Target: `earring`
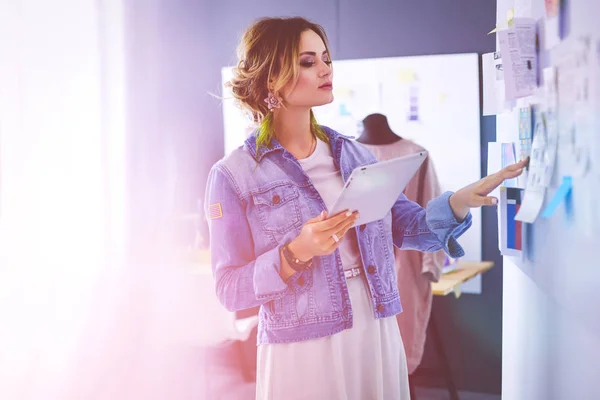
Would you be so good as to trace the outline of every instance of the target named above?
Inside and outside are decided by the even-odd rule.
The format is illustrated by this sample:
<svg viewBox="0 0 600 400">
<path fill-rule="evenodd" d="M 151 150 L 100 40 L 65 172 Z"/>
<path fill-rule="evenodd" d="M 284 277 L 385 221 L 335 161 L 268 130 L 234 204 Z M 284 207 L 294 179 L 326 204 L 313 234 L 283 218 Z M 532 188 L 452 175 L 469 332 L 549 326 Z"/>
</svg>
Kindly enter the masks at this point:
<svg viewBox="0 0 600 400">
<path fill-rule="evenodd" d="M 269 91 L 268 95 L 269 96 L 263 100 L 267 103 L 267 104 L 270 111 L 276 108 L 280 108 L 281 104 L 279 100 L 273 93 Z"/>
</svg>

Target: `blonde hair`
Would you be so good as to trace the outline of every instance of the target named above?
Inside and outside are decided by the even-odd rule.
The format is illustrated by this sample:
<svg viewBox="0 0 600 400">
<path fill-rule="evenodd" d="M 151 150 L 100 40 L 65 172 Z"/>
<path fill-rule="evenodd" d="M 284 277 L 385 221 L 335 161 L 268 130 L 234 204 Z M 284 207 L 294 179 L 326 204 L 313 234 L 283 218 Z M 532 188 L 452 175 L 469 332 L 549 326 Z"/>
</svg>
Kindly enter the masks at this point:
<svg viewBox="0 0 600 400">
<path fill-rule="evenodd" d="M 298 76 L 298 58 L 300 37 L 304 31 L 311 30 L 321 37 L 325 45 L 327 53 L 329 53 L 328 40 L 323 27 L 300 17 L 290 18 L 263 18 L 253 23 L 245 32 L 238 47 L 238 54 L 239 62 L 233 70 L 233 77 L 226 85 L 232 89 L 233 95 L 243 110 L 249 113 L 254 123 L 258 125 L 258 132 L 256 136 L 257 151 L 263 146 L 269 146 L 273 136 L 272 115 L 264 99 L 268 97 L 269 89 L 276 94 L 291 81 L 294 82 Z M 311 129 L 314 135 L 324 141 L 329 142 L 328 137 L 323 131 L 317 122 L 311 109 Z"/>
</svg>

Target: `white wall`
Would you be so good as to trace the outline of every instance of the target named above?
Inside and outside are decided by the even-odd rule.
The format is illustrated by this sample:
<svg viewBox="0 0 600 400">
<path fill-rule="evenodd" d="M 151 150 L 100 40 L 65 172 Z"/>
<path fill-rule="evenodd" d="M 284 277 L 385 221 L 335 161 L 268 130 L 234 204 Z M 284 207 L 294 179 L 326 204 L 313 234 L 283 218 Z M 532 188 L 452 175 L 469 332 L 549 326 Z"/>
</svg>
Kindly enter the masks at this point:
<svg viewBox="0 0 600 400">
<path fill-rule="evenodd" d="M 530 258 L 524 260 L 504 256 L 503 301 L 503 338 L 502 399 L 597 399 L 600 382 L 600 314 L 598 308 L 600 293 L 597 288 L 600 281 L 600 259 L 595 251 L 600 243 L 600 230 L 597 221 L 591 232 L 586 232 L 584 226 L 592 216 L 583 204 L 592 185 L 600 185 L 600 177 L 589 174 L 584 179 L 576 179 L 573 190 L 573 218 L 568 218 L 563 205 L 549 220 L 538 219 L 533 226 Z M 590 32 L 600 37 L 596 18 L 600 13 L 600 4 L 595 0 L 571 0 L 571 37 Z M 544 13 L 544 0 L 498 0 L 498 22 L 505 21 L 506 10 L 514 6 L 516 16 L 531 16 L 539 19 Z M 506 112 L 497 118 L 497 141 L 512 140 L 516 128 L 516 115 Z M 567 173 L 559 155 L 557 168 L 559 176 Z M 548 59 L 557 59 L 555 50 Z M 557 188 L 552 188 L 546 196 L 551 196 Z M 596 126 L 595 135 L 600 134 Z"/>
</svg>

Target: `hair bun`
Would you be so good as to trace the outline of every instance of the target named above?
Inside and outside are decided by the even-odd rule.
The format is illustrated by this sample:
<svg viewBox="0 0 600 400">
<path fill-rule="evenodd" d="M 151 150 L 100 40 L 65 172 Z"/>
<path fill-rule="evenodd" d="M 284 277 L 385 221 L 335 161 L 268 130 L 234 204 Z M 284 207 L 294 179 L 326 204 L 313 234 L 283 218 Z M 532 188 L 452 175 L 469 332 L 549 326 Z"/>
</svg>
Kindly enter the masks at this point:
<svg viewBox="0 0 600 400">
<path fill-rule="evenodd" d="M 232 78 L 226 85 L 231 88 L 234 97 L 239 103 L 242 109 L 250 113 L 254 122 L 258 123 L 262 121 L 269 111 L 264 99 L 267 98 L 269 79 L 276 77 L 273 82 L 275 93 L 298 75 L 297 56 L 301 36 L 304 31 L 311 30 L 320 36 L 329 52 L 327 37 L 324 30 L 321 26 L 300 17 L 290 18 L 263 18 L 252 24 L 244 33 L 237 52 L 239 60 L 232 72 Z M 290 55 L 286 59 L 282 59 L 282 55 Z"/>
</svg>

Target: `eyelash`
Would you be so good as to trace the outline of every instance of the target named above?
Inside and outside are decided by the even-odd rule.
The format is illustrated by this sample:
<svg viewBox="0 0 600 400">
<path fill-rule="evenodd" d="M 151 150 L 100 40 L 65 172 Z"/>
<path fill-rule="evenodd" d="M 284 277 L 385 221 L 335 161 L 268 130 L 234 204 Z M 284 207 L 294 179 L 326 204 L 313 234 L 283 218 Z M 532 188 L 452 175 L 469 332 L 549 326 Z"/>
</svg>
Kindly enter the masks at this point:
<svg viewBox="0 0 600 400">
<path fill-rule="evenodd" d="M 314 66 L 315 62 L 313 61 L 307 61 L 305 62 L 300 62 L 301 66 L 308 68 Z M 329 66 L 333 65 L 331 60 L 328 60 L 323 62 Z"/>
</svg>

